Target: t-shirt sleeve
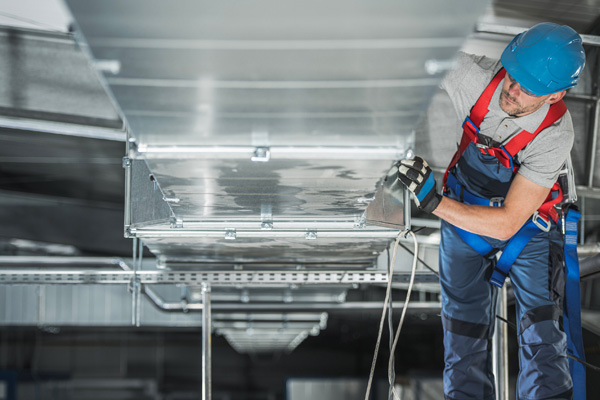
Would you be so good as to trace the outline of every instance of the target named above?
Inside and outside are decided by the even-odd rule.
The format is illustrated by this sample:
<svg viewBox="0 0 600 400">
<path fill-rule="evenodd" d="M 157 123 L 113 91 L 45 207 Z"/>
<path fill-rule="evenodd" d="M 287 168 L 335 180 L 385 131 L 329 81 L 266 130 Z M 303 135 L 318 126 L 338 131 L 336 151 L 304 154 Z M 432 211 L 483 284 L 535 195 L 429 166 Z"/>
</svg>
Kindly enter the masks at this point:
<svg viewBox="0 0 600 400">
<path fill-rule="evenodd" d="M 446 74 L 439 87 L 443 89 L 451 96 L 464 84 L 467 77 L 474 78 L 474 77 L 471 73 L 473 68 L 478 68 L 481 70 L 493 70 L 498 69 L 498 60 L 493 59 L 485 56 L 469 54 L 464 52 L 458 52 L 454 68 Z"/>
<path fill-rule="evenodd" d="M 544 187 L 551 188 L 556 181 L 561 170 L 566 161 L 572 147 L 574 139 L 574 135 L 571 118 L 568 112 L 557 123 L 543 131 L 523 149 L 519 156 L 519 160 L 521 164 L 518 173 L 535 183 Z"/>
<path fill-rule="evenodd" d="M 440 87 L 446 91 L 451 100 L 457 115 L 460 120 L 464 119 L 468 115 L 469 111 L 481 93 L 489 82 L 490 76 L 498 67 L 499 61 L 484 56 L 468 54 L 463 52 L 459 52 L 456 61 L 455 68 L 446 74 L 440 85 Z"/>
</svg>

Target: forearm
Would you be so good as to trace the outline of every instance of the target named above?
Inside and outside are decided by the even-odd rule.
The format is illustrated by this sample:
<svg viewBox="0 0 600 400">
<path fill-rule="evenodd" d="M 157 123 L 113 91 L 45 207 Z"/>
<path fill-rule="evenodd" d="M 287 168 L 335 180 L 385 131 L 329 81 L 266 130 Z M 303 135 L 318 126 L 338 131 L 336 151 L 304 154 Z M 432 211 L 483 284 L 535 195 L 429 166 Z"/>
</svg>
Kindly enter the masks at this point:
<svg viewBox="0 0 600 400">
<path fill-rule="evenodd" d="M 519 228 L 526 221 L 516 221 L 514 216 L 511 216 L 506 207 L 493 207 L 474 205 L 468 205 L 451 199 L 444 196 L 438 207 L 434 210 L 433 214 L 458 227 L 464 230 L 481 235 L 503 240 L 510 238 Z"/>
<path fill-rule="evenodd" d="M 481 235 L 506 240 L 513 236 L 541 205 L 551 189 L 537 184 L 518 174 L 514 178 L 507 194 L 501 207 L 496 207 L 473 205 L 467 205 L 449 198 L 441 196 L 435 192 L 435 182 L 431 169 L 425 161 L 418 156 L 413 160 L 402 160 L 398 170 L 398 178 L 413 194 L 415 202 L 420 209 L 433 214 L 462 229 Z"/>
</svg>

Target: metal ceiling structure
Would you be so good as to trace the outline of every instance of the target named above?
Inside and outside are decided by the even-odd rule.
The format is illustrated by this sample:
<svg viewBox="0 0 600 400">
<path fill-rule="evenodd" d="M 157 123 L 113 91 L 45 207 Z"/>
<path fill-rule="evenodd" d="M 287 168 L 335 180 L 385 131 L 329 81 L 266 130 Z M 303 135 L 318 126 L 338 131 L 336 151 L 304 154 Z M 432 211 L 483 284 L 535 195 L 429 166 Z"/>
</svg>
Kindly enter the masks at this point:
<svg viewBox="0 0 600 400">
<path fill-rule="evenodd" d="M 298 280 L 284 281 L 295 285 L 321 282 L 310 277 L 311 271 L 325 270 L 328 276 L 339 276 L 339 282 L 355 283 L 353 271 L 381 270 L 377 260 L 397 233 L 393 229 L 366 227 L 363 214 L 391 164 L 413 150 L 415 127 L 453 57 L 486 4 L 462 0 L 458 6 L 444 2 L 382 2 L 376 5 L 345 1 L 286 3 L 266 1 L 244 5 L 230 2 L 181 2 L 176 9 L 162 2 L 101 3 L 67 1 L 75 19 L 79 41 L 94 61 L 97 68 L 127 127 L 125 235 L 142 240 L 163 268 L 174 269 L 184 264 L 187 270 L 223 269 L 242 285 L 249 285 L 246 270 L 294 269 Z M 236 343 L 251 343 L 228 331 L 225 336 Z M 265 281 L 274 283 L 287 273 L 277 272 Z M 440 14 L 424 19 L 434 8 Z"/>
<path fill-rule="evenodd" d="M 544 19 L 569 24 L 584 34 L 589 61 L 581 84 L 567 95 L 577 137 L 572 155 L 583 217 L 581 247 L 589 250 L 600 237 L 600 151 L 597 138 L 600 119 L 599 2 L 497 1 L 486 11 L 488 3 L 476 0 L 343 1 L 337 0 L 300 2 L 261 0 L 249 3 L 183 0 L 173 4 L 152 0 L 90 2 L 64 0 L 72 15 L 62 14 L 58 21 L 72 20 L 72 33 L 45 30 L 22 19 L 19 27 L 0 27 L 0 173 L 0 300 L 0 324 L 9 327 L 91 327 L 198 328 L 221 335 L 240 353 L 288 352 L 327 327 L 328 311 L 380 311 L 381 304 L 364 295 L 387 284 L 390 245 L 399 230 L 370 225 L 364 216 L 392 163 L 415 151 L 441 170 L 453 151 L 454 111 L 437 87 L 459 48 L 495 56 L 515 33 Z M 413 209 L 412 225 L 427 228 L 419 233 L 418 298 L 408 311 L 426 316 L 439 313 L 437 277 L 425 265 L 436 267 L 439 223 Z M 412 259 L 409 240 L 405 240 L 391 279 L 398 292 L 406 288 Z M 594 294 L 594 279 L 583 284 L 586 328 L 597 330 L 599 300 Z"/>
<path fill-rule="evenodd" d="M 457 12 L 456 4 L 410 2 L 384 2 L 374 5 L 346 1 L 287 3 L 264 1 L 247 5 L 186 1 L 173 8 L 161 2 L 89 4 L 85 2 L 68 1 L 84 42 L 94 60 L 119 65 L 118 71 L 100 71 L 129 128 L 126 190 L 126 228 L 129 236 L 142 238 L 145 245 L 164 262 L 208 263 L 281 263 L 293 265 L 332 264 L 371 267 L 394 233 L 364 228 L 360 217 L 391 164 L 412 149 L 414 129 L 440 79 L 485 3 L 465 1 L 459 9 L 469 8 L 469 13 Z M 432 9 L 443 12 L 422 22 Z"/>
</svg>

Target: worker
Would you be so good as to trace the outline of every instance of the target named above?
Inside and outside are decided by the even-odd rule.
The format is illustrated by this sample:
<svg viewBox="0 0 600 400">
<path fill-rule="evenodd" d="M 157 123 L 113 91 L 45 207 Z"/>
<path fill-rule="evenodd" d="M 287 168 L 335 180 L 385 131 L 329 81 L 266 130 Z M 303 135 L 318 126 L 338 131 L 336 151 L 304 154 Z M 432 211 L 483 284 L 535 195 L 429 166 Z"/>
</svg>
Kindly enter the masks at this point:
<svg viewBox="0 0 600 400">
<path fill-rule="evenodd" d="M 441 86 L 447 92 L 460 119 L 464 119 L 463 130 L 457 138 L 458 149 L 444 177 L 443 196 L 437 192 L 434 176 L 426 161 L 418 157 L 399 162 L 398 179 L 411 191 L 418 208 L 442 218 L 439 260 L 445 352 L 444 387 L 446 400 L 490 400 L 496 398 L 491 356 L 491 346 L 498 289 L 509 275 L 516 302 L 520 370 L 517 383 L 518 399 L 573 399 L 573 380 L 570 376 L 566 336 L 559 324 L 565 283 L 563 242 L 558 207 L 563 197 L 563 189 L 556 181 L 568 160 L 574 137 L 571 117 L 562 100 L 568 89 L 576 85 L 586 61 L 581 38 L 572 28 L 551 23 L 541 23 L 516 36 L 504 50 L 500 60 L 460 53 L 456 68 L 445 77 Z M 575 400 L 585 399 L 579 391 Z"/>
</svg>

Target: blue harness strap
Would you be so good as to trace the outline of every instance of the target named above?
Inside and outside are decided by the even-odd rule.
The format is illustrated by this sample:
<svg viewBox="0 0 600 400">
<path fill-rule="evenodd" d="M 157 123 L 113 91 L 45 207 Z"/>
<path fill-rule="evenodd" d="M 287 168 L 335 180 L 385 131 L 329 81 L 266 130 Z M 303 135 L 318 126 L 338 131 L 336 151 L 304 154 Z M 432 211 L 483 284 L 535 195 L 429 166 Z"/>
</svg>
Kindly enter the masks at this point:
<svg viewBox="0 0 600 400">
<path fill-rule="evenodd" d="M 577 250 L 578 222 L 581 216 L 580 212 L 573 208 L 565 210 L 564 229 L 564 243 L 566 286 L 566 294 L 564 304 L 563 326 L 567 337 L 567 351 L 581 360 L 585 360 L 581 324 L 580 274 Z M 507 243 L 490 277 L 490 283 L 501 288 L 511 268 L 529 241 L 545 227 L 538 225 L 534 219 L 530 219 L 521 228 Z M 503 202 L 498 199 L 491 200 L 474 195 L 461 186 L 454 175 L 450 173 L 447 180 L 447 188 L 451 189 L 464 203 L 492 206 L 500 206 Z M 453 226 L 458 235 L 472 248 L 487 259 L 499 251 L 478 235 Z M 573 382 L 573 399 L 586 399 L 586 387 L 585 366 L 573 359 L 569 359 L 570 372 Z"/>
<path fill-rule="evenodd" d="M 568 352 L 582 360 L 586 360 L 583 345 L 581 322 L 580 278 L 578 257 L 577 254 L 577 236 L 578 229 L 577 225 L 581 215 L 578 210 L 572 208 L 568 210 L 564 219 L 564 246 L 566 270 L 566 292 L 563 319 L 563 325 L 567 338 L 567 346 Z M 569 363 L 570 371 L 573 382 L 573 399 L 586 399 L 585 367 L 581 363 L 569 358 Z"/>
<path fill-rule="evenodd" d="M 479 235 L 466 231 L 453 225 L 452 226 L 460 237 L 472 248 L 485 258 L 490 257 L 498 251 L 486 241 Z"/>
<path fill-rule="evenodd" d="M 512 266 L 519 256 L 522 251 L 530 240 L 538 233 L 541 232 L 540 228 L 530 219 L 509 241 L 505 247 L 496 265 L 490 278 L 490 283 L 501 288 Z"/>
<path fill-rule="evenodd" d="M 541 231 L 540 227 L 536 224 L 534 220 L 530 219 L 509 241 L 506 245 L 494 269 L 490 278 L 490 283 L 501 288 L 512 266 L 531 238 Z M 455 193 L 466 204 L 474 204 L 488 206 L 501 206 L 503 202 L 502 198 L 487 199 L 473 194 L 461 186 L 454 174 L 449 173 L 447 179 L 447 187 Z M 471 247 L 481 255 L 487 258 L 495 255 L 498 250 L 492 246 L 484 239 L 479 235 L 466 231 L 455 226 L 453 226 L 458 235 Z"/>
<path fill-rule="evenodd" d="M 497 197 L 490 199 L 478 196 L 471 193 L 463 187 L 452 173 L 449 173 L 447 177 L 446 187 L 451 190 L 466 204 L 475 205 L 490 206 L 494 206 L 498 207 L 502 205 L 504 199 L 500 197 Z"/>
</svg>

